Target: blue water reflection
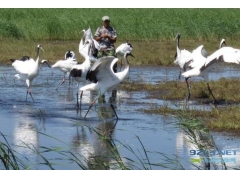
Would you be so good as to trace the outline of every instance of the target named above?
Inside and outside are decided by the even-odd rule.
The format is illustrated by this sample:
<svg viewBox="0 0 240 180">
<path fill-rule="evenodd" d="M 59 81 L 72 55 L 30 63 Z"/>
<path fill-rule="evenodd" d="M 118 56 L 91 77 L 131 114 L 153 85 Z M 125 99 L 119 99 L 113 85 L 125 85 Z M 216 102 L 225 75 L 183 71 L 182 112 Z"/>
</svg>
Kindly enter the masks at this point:
<svg viewBox="0 0 240 180">
<path fill-rule="evenodd" d="M 89 105 L 96 94 L 91 92 L 83 92 L 82 107 L 81 112 L 76 109 L 76 105 L 77 83 L 67 81 L 56 91 L 55 89 L 61 81 L 62 74 L 59 70 L 43 67 L 38 77 L 33 81 L 32 92 L 35 102 L 32 102 L 30 97 L 26 103 L 26 87 L 25 82 L 18 81 L 14 78 L 15 70 L 10 66 L 0 66 L 0 85 L 1 89 L 0 102 L 1 125 L 0 130 L 12 146 L 22 157 L 27 156 L 31 163 L 31 169 L 50 169 L 36 152 L 41 152 L 46 159 L 53 163 L 52 167 L 55 169 L 81 169 L 81 167 L 75 163 L 71 163 L 68 157 L 62 155 L 59 151 L 71 152 L 78 157 L 85 166 L 100 169 L 104 167 L 96 167 L 96 158 L 101 158 L 106 164 L 105 168 L 116 169 L 115 162 L 107 145 L 96 133 L 92 128 L 97 128 L 101 133 L 110 135 L 114 142 L 119 148 L 120 153 L 124 163 L 129 163 L 127 158 L 137 162 L 139 157 L 146 160 L 143 146 L 148 153 L 148 157 L 151 162 L 160 166 L 153 165 L 146 167 L 152 169 L 197 169 L 191 164 L 189 150 L 196 148 L 193 144 L 189 143 L 188 137 L 177 125 L 177 119 L 173 116 L 167 116 L 148 114 L 143 113 L 141 109 L 148 109 L 156 105 L 158 106 L 167 105 L 173 108 L 180 108 L 184 104 L 180 101 L 174 101 L 145 98 L 148 92 L 129 92 L 118 90 L 115 105 L 119 119 L 118 122 L 110 107 L 109 100 L 109 94 L 105 96 L 105 103 L 95 104 L 88 114 L 87 118 L 83 119 Z M 141 81 L 154 84 L 164 81 L 177 80 L 179 71 L 177 67 L 131 67 L 129 77 L 133 81 Z M 213 133 L 213 136 L 218 146 L 222 148 L 232 148 L 239 149 L 240 138 L 226 134 Z M 237 69 L 230 67 L 226 67 L 218 69 L 210 75 L 213 79 L 217 78 L 219 73 L 226 77 L 239 77 Z M 208 110 L 209 106 L 196 104 L 194 102 L 189 105 L 193 108 L 199 108 L 204 110 Z M 142 169 L 142 165 L 138 165 L 134 169 Z M 4 142 L 4 138 L 0 136 L 0 141 Z M 115 129 L 111 131 L 116 122 L 117 122 Z M 127 147 L 132 148 L 132 153 Z M 47 152 L 47 148 L 52 150 Z M 4 168 L 0 165 L 0 169 Z M 172 163 L 169 163 L 170 158 Z"/>
</svg>

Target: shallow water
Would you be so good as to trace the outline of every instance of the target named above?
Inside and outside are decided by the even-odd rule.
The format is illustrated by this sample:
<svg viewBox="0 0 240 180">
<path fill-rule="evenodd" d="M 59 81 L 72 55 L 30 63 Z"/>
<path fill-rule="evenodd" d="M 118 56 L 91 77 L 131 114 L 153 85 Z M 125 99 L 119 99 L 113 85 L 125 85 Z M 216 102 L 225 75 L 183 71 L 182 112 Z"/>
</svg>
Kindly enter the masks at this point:
<svg viewBox="0 0 240 180">
<path fill-rule="evenodd" d="M 182 130 L 177 126 L 177 119 L 173 116 L 154 115 L 142 113 L 142 109 L 148 109 L 155 105 L 162 105 L 166 104 L 173 108 L 181 108 L 182 101 L 173 101 L 153 99 L 146 99 L 147 92 L 128 92 L 118 90 L 116 102 L 114 105 L 119 119 L 116 123 L 116 118 L 108 102 L 110 95 L 106 94 L 104 103 L 95 104 L 89 112 L 86 119 L 83 118 L 91 100 L 95 97 L 95 93 L 84 92 L 82 102 L 82 111 L 77 111 L 75 106 L 77 99 L 76 95 L 77 89 L 77 84 L 73 81 L 70 85 L 68 80 L 56 91 L 55 89 L 62 80 L 63 74 L 60 70 L 42 67 L 39 75 L 34 81 L 31 89 L 34 101 L 29 96 L 26 102 L 26 86 L 24 82 L 14 79 L 15 69 L 10 66 L 0 66 L 0 86 L 1 90 L 0 101 L 0 132 L 4 134 L 10 144 L 21 156 L 26 157 L 34 164 L 33 169 L 51 169 L 43 163 L 43 159 L 29 148 L 25 148 L 25 146 L 34 147 L 34 150 L 43 151 L 43 147 L 52 148 L 59 147 L 63 150 L 70 151 L 92 164 L 94 157 L 102 157 L 106 162 L 111 163 L 110 152 L 106 145 L 90 127 L 97 128 L 103 133 L 109 133 L 109 130 L 116 124 L 116 126 L 111 136 L 115 144 L 119 145 L 119 149 L 121 156 L 126 163 L 126 157 L 138 162 L 138 156 L 145 159 L 143 147 L 148 151 L 148 157 L 151 163 L 159 163 L 167 167 L 157 166 L 152 166 L 147 168 L 158 169 L 180 169 L 181 167 L 177 162 L 181 164 L 184 169 L 197 169 L 191 164 L 190 159 L 194 156 L 190 155 L 190 150 L 197 150 L 195 146 L 188 142 L 188 138 Z M 149 83 L 158 83 L 162 81 L 175 80 L 178 78 L 179 69 L 175 67 L 166 68 L 164 67 L 149 67 L 145 68 L 131 67 L 129 77 L 133 81 L 143 81 Z M 233 156 L 237 162 L 233 163 L 228 163 L 229 167 L 239 167 L 239 150 L 240 138 L 226 134 L 212 132 L 213 137 L 217 146 L 223 150 L 237 150 L 237 154 Z M 73 163 L 69 163 L 68 159 L 53 151 L 41 153 L 44 157 L 54 164 L 53 169 L 82 169 Z M 218 69 L 210 75 L 211 79 L 218 79 L 220 75 L 226 77 L 238 77 L 238 72 L 233 68 L 224 67 Z M 206 111 L 210 106 L 202 105 L 192 102 L 190 108 L 202 108 Z M 135 151 L 133 153 L 125 147 L 130 147 Z M 143 169 L 142 165 L 138 165 L 136 169 Z M 4 142 L 3 137 L 0 137 L 0 141 Z M 171 159 L 172 163 L 167 162 Z M 230 73 L 233 70 L 237 72 Z M 196 163 L 193 165 L 201 165 Z"/>
</svg>

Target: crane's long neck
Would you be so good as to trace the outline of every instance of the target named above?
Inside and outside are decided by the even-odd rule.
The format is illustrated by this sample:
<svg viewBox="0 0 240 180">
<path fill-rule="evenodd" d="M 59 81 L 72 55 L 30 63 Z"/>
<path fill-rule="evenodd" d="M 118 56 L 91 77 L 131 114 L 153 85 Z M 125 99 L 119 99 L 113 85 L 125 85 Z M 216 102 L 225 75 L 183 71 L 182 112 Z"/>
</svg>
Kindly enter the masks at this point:
<svg viewBox="0 0 240 180">
<path fill-rule="evenodd" d="M 83 31 L 83 35 L 81 39 L 80 40 L 79 46 L 79 50 L 83 48 L 84 44 L 85 39 L 84 41 L 84 39 L 86 35 L 86 31 L 84 29 Z"/>
<path fill-rule="evenodd" d="M 34 66 L 33 66 L 31 71 L 35 73 L 33 73 L 35 77 L 37 75 L 38 75 L 40 67 L 41 62 L 40 64 L 41 61 L 39 59 L 39 54 L 40 52 L 39 51 L 41 47 L 38 46 L 37 49 L 37 58 L 36 58 Z"/>
<path fill-rule="evenodd" d="M 40 51 L 40 47 L 38 47 L 37 50 L 37 55 L 36 62 L 39 66 L 40 63 L 39 58 Z"/>
<path fill-rule="evenodd" d="M 177 54 L 180 54 L 180 50 L 179 46 L 180 42 L 179 44 L 180 39 L 180 35 L 178 35 L 177 38 L 176 46 L 177 50 Z"/>
<path fill-rule="evenodd" d="M 90 67 L 91 65 L 90 57 L 88 55 L 85 59 L 85 61 L 81 64 L 84 64 L 85 67 Z"/>
<path fill-rule="evenodd" d="M 120 80 L 122 80 L 126 77 L 129 72 L 130 68 L 129 63 L 127 58 L 127 54 L 124 55 L 125 65 L 125 69 L 121 72 L 119 72 L 120 76 L 119 75 Z"/>
</svg>

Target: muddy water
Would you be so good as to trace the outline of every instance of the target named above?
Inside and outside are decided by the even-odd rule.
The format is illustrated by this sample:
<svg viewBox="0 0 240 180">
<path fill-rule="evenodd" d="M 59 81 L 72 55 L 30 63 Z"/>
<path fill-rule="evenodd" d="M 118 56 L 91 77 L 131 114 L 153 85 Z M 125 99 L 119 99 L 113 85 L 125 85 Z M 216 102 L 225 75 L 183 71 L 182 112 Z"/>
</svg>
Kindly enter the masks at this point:
<svg viewBox="0 0 240 180">
<path fill-rule="evenodd" d="M 195 146 L 187 141 L 189 140 L 185 133 L 177 126 L 177 119 L 171 116 L 151 115 L 142 113 L 141 109 L 152 108 L 150 106 L 167 104 L 176 108 L 176 104 L 181 104 L 181 102 L 174 102 L 155 99 L 146 99 L 147 92 L 128 92 L 118 90 L 115 105 L 116 111 L 119 118 L 118 122 L 109 104 L 109 95 L 106 94 L 104 102 L 95 105 L 89 112 L 86 119 L 83 118 L 88 108 L 89 104 L 96 94 L 92 92 L 84 92 L 82 102 L 82 112 L 78 111 L 75 106 L 77 99 L 76 95 L 77 91 L 77 83 L 67 81 L 56 92 L 56 88 L 62 80 L 63 73 L 59 70 L 42 67 L 39 75 L 34 81 L 31 89 L 34 101 L 29 96 L 26 102 L 26 87 L 25 83 L 14 79 L 15 70 L 10 66 L 0 66 L 0 86 L 1 90 L 0 101 L 0 132 L 3 133 L 14 150 L 18 152 L 20 157 L 28 157 L 33 169 L 50 169 L 49 166 L 43 165 L 43 159 L 34 152 L 28 147 L 32 147 L 37 151 L 43 151 L 43 147 L 52 148 L 58 147 L 62 150 L 71 151 L 76 155 L 89 163 L 93 163 L 93 157 L 101 157 L 107 164 L 113 161 L 110 157 L 111 152 L 91 128 L 97 128 L 103 133 L 109 133 L 109 129 L 116 125 L 111 137 L 118 146 L 122 158 L 127 163 L 126 157 L 138 162 L 138 158 L 145 159 L 144 155 L 143 146 L 148 153 L 148 157 L 151 163 L 158 163 L 165 166 L 146 166 L 152 169 L 196 169 L 195 165 L 201 167 L 200 163 L 191 163 L 191 158 L 196 156 L 190 155 L 190 150 L 197 150 Z M 173 67 L 169 68 L 156 67 L 138 68 L 131 67 L 129 77 L 133 81 L 144 81 L 148 83 L 157 83 L 161 81 L 176 80 L 179 72 L 178 68 Z M 239 150 L 240 138 L 226 134 L 221 134 L 212 132 L 213 137 L 217 146 L 223 150 L 229 150 L 232 152 L 228 157 L 233 157 L 237 161 L 227 163 L 229 168 L 237 167 L 240 161 Z M 43 156 L 53 163 L 53 169 L 80 169 L 76 164 L 72 163 L 65 157 L 53 151 L 41 153 Z M 238 72 L 233 68 L 225 68 L 218 69 L 209 76 L 213 79 L 218 79 L 220 73 L 221 76 L 230 77 L 238 76 Z M 143 169 L 143 165 L 137 165 L 136 169 Z M 204 108 L 193 103 L 192 103 L 195 108 Z M 131 147 L 135 153 L 133 153 L 125 147 Z M 237 150 L 237 155 L 233 154 L 233 150 Z M 4 142 L 1 136 L 0 140 Z"/>
</svg>

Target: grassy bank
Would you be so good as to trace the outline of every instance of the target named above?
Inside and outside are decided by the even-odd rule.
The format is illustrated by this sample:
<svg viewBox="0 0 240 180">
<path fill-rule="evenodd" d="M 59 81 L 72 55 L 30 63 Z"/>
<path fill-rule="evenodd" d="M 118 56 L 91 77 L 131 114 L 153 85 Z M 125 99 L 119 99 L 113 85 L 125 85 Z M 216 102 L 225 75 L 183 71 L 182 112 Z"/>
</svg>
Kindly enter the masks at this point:
<svg viewBox="0 0 240 180">
<path fill-rule="evenodd" d="M 183 109 L 181 108 L 173 109 L 167 105 L 159 106 L 152 106 L 148 109 L 144 109 L 144 112 L 154 114 L 168 114 L 177 115 L 184 112 L 191 118 L 199 118 L 203 120 L 205 127 L 211 130 L 221 131 L 232 132 L 240 133 L 240 111 L 238 105 L 240 101 L 240 97 L 238 92 L 240 80 L 236 79 L 227 79 L 223 78 L 216 81 L 210 81 L 210 85 L 213 93 L 217 101 L 223 102 L 227 106 L 213 106 L 213 99 L 209 92 L 207 88 L 206 82 L 202 81 L 196 82 L 192 80 L 191 91 L 191 99 L 189 100 L 194 100 L 203 105 L 205 104 L 208 110 L 191 109 Z M 170 81 L 168 82 L 163 82 L 156 85 L 147 84 L 141 83 L 134 83 L 126 82 L 120 85 L 121 90 L 134 91 L 148 91 L 146 98 L 152 99 L 173 100 L 185 101 L 187 90 L 186 83 L 179 81 Z"/>
<path fill-rule="evenodd" d="M 239 30 L 240 24 L 239 19 L 240 13 L 239 9 L 219 9 L 215 8 L 211 9 L 195 9 L 187 8 L 189 9 L 167 8 L 163 9 L 159 8 L 153 9 L 141 8 L 108 8 L 104 9 L 90 8 L 92 9 L 85 8 L 81 9 L 57 8 L 39 9 L 35 8 L 27 9 L 22 8 L 16 9 L 6 8 L 8 9 L 0 9 L 1 18 L 0 23 L 0 39 L 4 39 L 8 38 L 30 40 L 75 40 L 78 36 L 79 31 L 91 27 L 94 32 L 101 23 L 101 17 L 107 14 L 111 19 L 111 23 L 117 30 L 119 40 L 125 40 L 127 39 L 136 41 L 141 40 L 170 40 L 177 32 L 181 32 L 184 37 L 189 40 L 208 40 L 219 39 L 223 37 L 231 39 L 239 39 Z"/>
<path fill-rule="evenodd" d="M 148 98 L 153 98 L 166 100 L 185 100 L 187 91 L 187 86 L 185 82 L 176 80 L 176 81 L 161 82 L 155 85 L 151 84 L 140 83 L 134 82 L 125 82 L 120 85 L 120 88 L 127 91 L 148 91 Z M 209 84 L 214 95 L 217 101 L 223 100 L 230 103 L 240 103 L 240 96 L 238 92 L 240 81 L 239 79 L 231 79 L 221 78 L 220 80 L 214 81 L 210 81 Z M 196 81 L 192 80 L 191 85 L 191 100 L 196 100 L 203 103 L 207 101 L 214 101 L 208 90 L 207 85 L 205 81 Z"/>
<path fill-rule="evenodd" d="M 240 135 L 240 113 L 239 106 L 229 106 L 225 108 L 213 108 L 213 109 L 209 111 L 197 110 L 198 109 L 194 110 L 185 109 L 187 110 L 175 109 L 171 109 L 170 107 L 166 106 L 162 106 L 160 107 L 156 107 L 151 109 L 145 110 L 143 111 L 147 113 L 161 114 L 165 114 L 178 115 L 184 112 L 190 117 L 192 118 L 196 118 L 202 121 L 205 128 L 210 129 L 208 130 L 223 132 L 229 132 L 237 134 L 235 135 Z"/>
<path fill-rule="evenodd" d="M 36 58 L 36 48 L 37 44 L 41 44 L 45 51 L 40 53 L 40 59 L 48 59 L 51 65 L 58 60 L 64 59 L 65 52 L 69 50 L 73 50 L 75 52 L 77 60 L 80 62 L 83 62 L 83 57 L 79 53 L 79 44 L 82 34 L 78 33 L 78 35 L 75 40 L 69 41 L 51 40 L 53 41 L 37 40 L 24 40 L 6 39 L 1 41 L 0 46 L 0 53 L 1 55 L 0 60 L 0 64 L 5 64 L 10 65 L 11 63 L 10 59 L 18 59 L 25 55 Z M 130 57 L 129 60 L 131 66 L 144 66 L 148 65 L 165 66 L 178 66 L 173 63 L 176 50 L 176 42 L 174 38 L 172 40 L 166 41 L 131 41 L 133 48 L 134 59 Z M 218 48 L 220 41 L 213 41 L 209 42 L 205 41 L 186 41 L 183 36 L 180 43 L 181 49 L 187 49 L 191 51 L 196 48 L 200 45 L 203 44 L 205 48 L 209 55 L 214 52 Z M 226 39 L 228 45 L 235 47 L 238 47 L 238 41 L 234 40 L 230 40 Z M 115 43 L 116 47 L 125 42 L 120 40 L 119 40 Z"/>
<path fill-rule="evenodd" d="M 175 8 L 171 9 L 162 9 L 158 8 L 154 9 L 115 8 L 109 9 L 63 9 L 39 9 L 35 8 L 29 9 L 14 9 L 9 8 L 0 10 L 1 17 L 0 22 L 0 52 L 1 54 L 0 63 L 9 64 L 9 59 L 14 58 L 20 58 L 24 55 L 35 57 L 35 48 L 39 42 L 47 52 L 41 54 L 41 58 L 50 60 L 53 64 L 57 60 L 62 59 L 66 51 L 70 49 L 75 51 L 80 62 L 84 61 L 78 52 L 78 46 L 80 39 L 82 30 L 91 27 L 93 34 L 101 24 L 101 17 L 106 14 L 110 16 L 111 20 L 111 25 L 117 30 L 118 38 L 116 43 L 116 47 L 127 40 L 133 43 L 135 60 L 131 61 L 131 65 L 155 65 L 172 66 L 176 49 L 175 35 L 179 32 L 182 34 L 180 43 L 181 49 L 185 48 L 191 51 L 203 43 L 209 54 L 217 49 L 220 41 L 223 37 L 227 40 L 227 44 L 234 47 L 240 47 L 238 42 L 240 33 L 239 29 L 240 25 L 239 19 L 240 13 L 239 9 L 179 9 Z"/>
</svg>

